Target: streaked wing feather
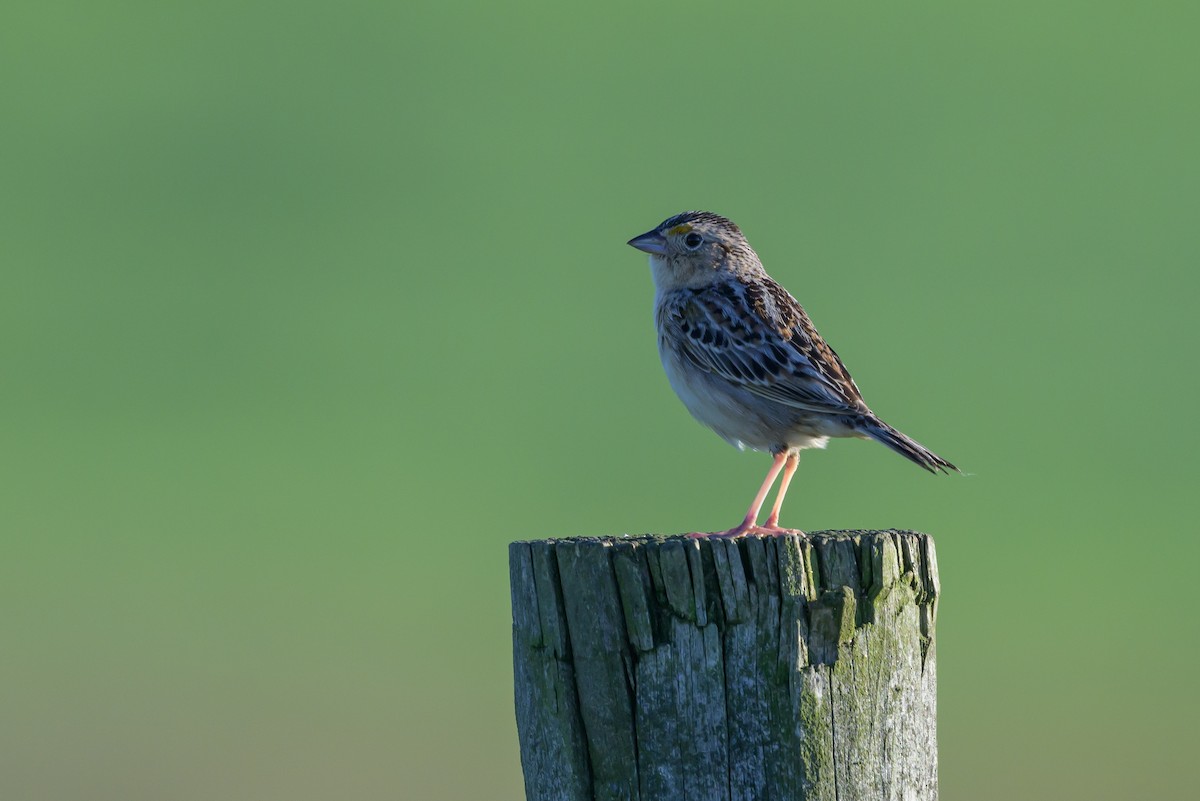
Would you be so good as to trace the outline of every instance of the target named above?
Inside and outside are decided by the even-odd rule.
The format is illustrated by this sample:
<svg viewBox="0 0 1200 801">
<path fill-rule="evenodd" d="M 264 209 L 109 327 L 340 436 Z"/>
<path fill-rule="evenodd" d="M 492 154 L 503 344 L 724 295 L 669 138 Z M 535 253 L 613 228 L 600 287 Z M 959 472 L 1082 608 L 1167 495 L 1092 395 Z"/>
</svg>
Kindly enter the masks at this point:
<svg viewBox="0 0 1200 801">
<path fill-rule="evenodd" d="M 853 381 L 834 351 L 821 339 L 797 301 L 778 285 L 769 280 L 752 284 L 724 284 L 701 289 L 681 291 L 662 303 L 659 313 L 664 338 L 689 362 L 761 397 L 801 409 L 828 414 L 858 414 L 868 411 Z"/>
</svg>

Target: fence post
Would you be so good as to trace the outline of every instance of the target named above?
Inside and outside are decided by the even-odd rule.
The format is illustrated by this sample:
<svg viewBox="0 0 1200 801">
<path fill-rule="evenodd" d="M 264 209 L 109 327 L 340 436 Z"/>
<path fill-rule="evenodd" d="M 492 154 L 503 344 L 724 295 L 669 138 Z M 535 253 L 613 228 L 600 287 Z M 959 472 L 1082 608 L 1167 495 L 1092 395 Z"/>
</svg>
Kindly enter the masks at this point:
<svg viewBox="0 0 1200 801">
<path fill-rule="evenodd" d="M 513 543 L 510 548 L 516 714 L 528 801 L 802 801 L 933 801 L 937 796 L 935 619 L 939 587 L 933 540 L 926 535 L 907 531 L 831 531 L 736 539 L 668 537 L 577 538 Z"/>
</svg>

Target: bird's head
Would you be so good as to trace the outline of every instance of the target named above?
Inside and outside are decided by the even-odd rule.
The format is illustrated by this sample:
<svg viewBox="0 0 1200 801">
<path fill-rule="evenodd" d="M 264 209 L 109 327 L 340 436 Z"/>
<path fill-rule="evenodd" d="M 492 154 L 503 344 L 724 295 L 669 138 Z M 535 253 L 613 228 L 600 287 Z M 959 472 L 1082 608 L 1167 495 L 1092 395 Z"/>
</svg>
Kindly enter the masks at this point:
<svg viewBox="0 0 1200 801">
<path fill-rule="evenodd" d="M 653 229 L 629 241 L 630 246 L 648 253 L 655 282 L 659 290 L 702 286 L 761 267 L 757 256 L 738 227 L 725 217 L 707 211 L 687 211 L 669 218 Z"/>
</svg>

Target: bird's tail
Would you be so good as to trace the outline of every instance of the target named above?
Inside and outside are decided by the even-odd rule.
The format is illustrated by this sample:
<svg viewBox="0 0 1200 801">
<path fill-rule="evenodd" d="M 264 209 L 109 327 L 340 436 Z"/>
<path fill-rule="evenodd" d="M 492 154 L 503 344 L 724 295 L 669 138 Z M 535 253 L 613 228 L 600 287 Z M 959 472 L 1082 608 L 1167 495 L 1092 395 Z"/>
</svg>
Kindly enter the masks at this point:
<svg viewBox="0 0 1200 801">
<path fill-rule="evenodd" d="M 862 430 L 865 434 L 933 473 L 954 471 L 961 472 L 955 465 L 937 455 L 919 443 L 877 418 L 865 420 Z"/>
</svg>

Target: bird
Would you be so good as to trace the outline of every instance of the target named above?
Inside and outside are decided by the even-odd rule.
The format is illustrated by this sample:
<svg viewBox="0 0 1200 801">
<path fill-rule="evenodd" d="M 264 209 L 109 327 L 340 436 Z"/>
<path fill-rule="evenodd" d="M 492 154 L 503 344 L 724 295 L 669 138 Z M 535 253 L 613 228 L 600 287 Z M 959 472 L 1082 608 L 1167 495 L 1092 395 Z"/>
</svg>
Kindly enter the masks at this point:
<svg viewBox="0 0 1200 801">
<path fill-rule="evenodd" d="M 830 438 L 851 437 L 875 440 L 934 474 L 961 470 L 884 421 L 869 408 L 842 360 L 820 335 L 800 303 L 769 275 L 739 227 L 726 217 L 707 211 L 686 211 L 669 218 L 651 230 L 628 241 L 629 245 L 648 254 L 655 291 L 654 309 L 660 357 L 670 385 L 693 417 L 737 448 L 769 452 L 774 461 L 741 523 L 715 536 L 776 535 L 790 531 L 779 526 L 780 510 L 804 448 L 824 448 Z M 764 526 L 758 526 L 759 511 L 777 478 L 780 487 Z"/>
</svg>

